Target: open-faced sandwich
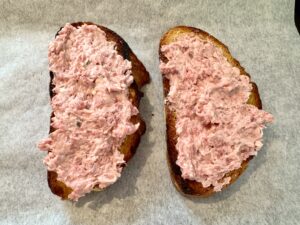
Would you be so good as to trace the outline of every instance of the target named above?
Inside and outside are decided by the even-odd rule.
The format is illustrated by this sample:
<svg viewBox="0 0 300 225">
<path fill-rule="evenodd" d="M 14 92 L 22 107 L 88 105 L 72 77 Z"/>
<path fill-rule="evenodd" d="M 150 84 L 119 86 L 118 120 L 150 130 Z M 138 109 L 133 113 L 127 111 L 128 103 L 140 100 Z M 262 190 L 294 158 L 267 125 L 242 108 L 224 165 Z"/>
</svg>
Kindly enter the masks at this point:
<svg viewBox="0 0 300 225">
<path fill-rule="evenodd" d="M 218 40 L 204 31 L 191 27 L 179 26 L 171 29 L 163 35 L 159 45 L 160 69 L 162 73 L 165 99 L 165 106 L 167 133 L 168 162 L 173 183 L 180 192 L 188 195 L 201 196 L 207 196 L 222 190 L 236 180 L 246 168 L 249 162 L 262 146 L 262 138 L 264 125 L 273 120 L 272 115 L 262 110 L 262 106 L 257 87 L 255 83 L 251 82 L 250 76 L 231 55 L 227 47 Z"/>
<path fill-rule="evenodd" d="M 149 75 L 145 68 L 122 38 L 107 28 L 88 22 L 78 22 L 80 23 L 67 24 L 57 33 L 54 41 L 50 43 L 48 52 L 50 76 L 50 93 L 52 110 L 49 137 L 39 143 L 39 148 L 48 152 L 44 162 L 48 170 L 48 183 L 52 192 L 64 199 L 76 200 L 93 190 L 101 190 L 113 184 L 121 175 L 122 169 L 134 154 L 146 127 L 139 113 L 139 102 L 142 95 L 139 89 L 149 81 Z"/>
</svg>

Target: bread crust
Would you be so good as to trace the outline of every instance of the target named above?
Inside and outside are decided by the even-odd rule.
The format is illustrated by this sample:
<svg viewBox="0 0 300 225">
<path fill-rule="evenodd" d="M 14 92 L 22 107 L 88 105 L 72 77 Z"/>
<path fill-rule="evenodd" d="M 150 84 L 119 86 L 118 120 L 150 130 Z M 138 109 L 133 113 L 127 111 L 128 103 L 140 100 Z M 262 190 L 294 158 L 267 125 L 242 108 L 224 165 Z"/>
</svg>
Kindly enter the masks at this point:
<svg viewBox="0 0 300 225">
<path fill-rule="evenodd" d="M 167 157 L 169 169 L 173 184 L 179 192 L 185 195 L 192 196 L 206 197 L 215 193 L 214 188 L 212 185 L 208 187 L 204 188 L 201 183 L 191 180 L 182 178 L 180 167 L 176 163 L 178 153 L 176 149 L 177 137 L 175 125 L 176 123 L 176 114 L 165 104 L 166 125 L 167 141 Z M 248 76 L 250 79 L 250 76 L 235 58 L 231 54 L 226 45 L 225 45 L 217 39 L 206 32 L 193 27 L 181 26 L 177 26 L 167 31 L 161 38 L 159 46 L 159 56 L 160 60 L 166 63 L 168 59 L 163 54 L 161 50 L 162 46 L 174 42 L 178 36 L 190 33 L 198 36 L 204 40 L 211 41 L 216 46 L 221 49 L 224 55 L 231 64 L 239 69 L 241 74 Z M 227 177 L 231 177 L 230 183 L 224 186 L 222 190 L 237 180 L 240 175 L 244 172 L 247 167 L 249 162 L 253 158 L 252 156 L 242 162 L 241 167 L 226 174 L 221 180 Z M 257 86 L 253 81 L 251 83 L 253 87 L 247 103 L 255 106 L 260 109 L 262 109 L 262 105 Z M 165 98 L 168 96 L 170 86 L 169 81 L 162 73 L 164 94 Z"/>
<path fill-rule="evenodd" d="M 92 25 L 97 25 L 100 29 L 106 33 L 107 40 L 115 42 L 117 51 L 125 59 L 131 61 L 132 65 L 132 74 L 134 81 L 129 88 L 129 98 L 134 106 L 138 108 L 141 97 L 143 97 L 143 94 L 140 90 L 141 87 L 150 82 L 150 77 L 148 72 L 144 66 L 139 60 L 133 52 L 125 41 L 117 34 L 111 30 L 103 26 L 98 25 L 91 22 L 78 22 L 70 24 L 75 27 L 79 27 L 85 24 Z M 119 150 L 120 152 L 124 154 L 124 159 L 126 163 L 132 158 L 135 153 L 140 141 L 141 137 L 146 131 L 146 126 L 140 114 L 131 117 L 131 122 L 135 123 L 140 123 L 138 130 L 134 133 L 126 137 Z M 68 187 L 62 182 L 57 180 L 57 173 L 53 171 L 48 171 L 47 176 L 48 180 L 48 184 L 52 192 L 57 195 L 63 199 L 68 199 L 68 195 L 72 192 L 72 189 Z M 54 86 L 52 82 L 54 75 L 54 73 L 50 70 L 50 78 L 49 91 L 51 100 L 55 94 L 53 91 Z M 55 130 L 51 125 L 49 133 L 53 132 Z M 52 111 L 50 121 L 54 115 Z M 94 191 L 100 191 L 100 189 L 95 188 Z M 56 35 L 57 36 L 59 31 L 58 31 Z"/>
</svg>

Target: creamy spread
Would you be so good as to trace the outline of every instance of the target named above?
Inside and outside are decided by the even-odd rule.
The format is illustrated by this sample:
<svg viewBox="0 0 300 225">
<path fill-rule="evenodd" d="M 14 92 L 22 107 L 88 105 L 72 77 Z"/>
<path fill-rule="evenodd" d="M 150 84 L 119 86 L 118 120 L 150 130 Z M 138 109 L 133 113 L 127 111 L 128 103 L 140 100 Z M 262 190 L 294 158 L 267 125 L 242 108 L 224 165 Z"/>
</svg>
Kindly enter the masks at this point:
<svg viewBox="0 0 300 225">
<path fill-rule="evenodd" d="M 203 187 L 213 186 L 214 191 L 220 191 L 222 187 L 230 182 L 230 177 L 224 178 L 225 174 L 240 167 L 243 161 L 252 155 L 256 155 L 258 150 L 262 147 L 262 130 L 267 122 L 273 121 L 272 115 L 247 103 L 252 87 L 248 76 L 240 74 L 240 70 L 229 63 L 221 50 L 209 41 L 205 41 L 194 35 L 187 34 L 180 37 L 170 44 L 162 46 L 161 50 L 168 60 L 167 64 L 161 61 L 160 66 L 161 71 L 170 82 L 170 89 L 166 99 L 166 103 L 172 111 L 176 113 L 176 132 L 178 137 L 176 147 L 178 153 L 177 164 L 180 168 L 184 179 L 194 180 L 202 183 Z"/>
<path fill-rule="evenodd" d="M 67 23 L 57 35 L 54 41 L 50 43 L 48 55 L 49 61 L 49 68 L 54 74 L 53 81 L 54 87 L 53 91 L 54 95 L 51 102 L 54 115 L 51 121 L 51 125 L 55 130 L 38 145 L 41 150 L 49 151 L 44 161 L 48 169 L 57 173 L 57 179 L 63 182 L 73 190 L 68 198 L 75 200 L 89 192 L 94 188 L 104 188 L 112 184 L 120 177 L 124 162 L 124 155 L 118 151 L 126 136 L 135 132 L 140 125 L 130 122 L 131 117 L 138 114 L 138 110 L 130 101 L 128 95 L 128 88 L 133 81 L 131 70 L 131 62 L 125 59 L 117 52 L 115 43 L 107 40 L 104 31 L 94 25 L 83 25 L 77 28 Z"/>
</svg>

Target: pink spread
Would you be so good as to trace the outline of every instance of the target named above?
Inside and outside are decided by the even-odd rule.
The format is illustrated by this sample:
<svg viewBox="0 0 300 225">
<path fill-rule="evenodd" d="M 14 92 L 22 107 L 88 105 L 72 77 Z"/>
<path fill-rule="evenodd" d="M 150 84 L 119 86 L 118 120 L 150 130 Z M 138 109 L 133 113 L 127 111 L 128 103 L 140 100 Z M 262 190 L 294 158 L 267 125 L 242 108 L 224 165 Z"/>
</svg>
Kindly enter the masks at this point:
<svg viewBox="0 0 300 225">
<path fill-rule="evenodd" d="M 262 130 L 267 122 L 272 122 L 272 115 L 247 103 L 252 87 L 248 77 L 241 74 L 238 68 L 232 66 L 224 56 L 221 50 L 208 41 L 201 40 L 199 37 L 188 34 L 180 37 L 169 45 L 162 46 L 162 52 L 168 60 L 167 64 L 162 62 L 159 67 L 170 83 L 170 90 L 165 102 L 171 110 L 176 112 L 176 132 L 178 137 L 176 147 L 178 154 L 177 163 L 180 167 L 184 179 L 194 180 L 202 183 L 203 187 L 213 186 L 215 191 L 220 191 L 224 185 L 230 183 L 230 178 L 224 178 L 225 174 L 240 167 L 243 161 L 252 155 L 256 155 L 258 150 L 262 147 Z"/>
<path fill-rule="evenodd" d="M 107 41 L 105 32 L 94 25 L 83 25 L 77 28 L 67 23 L 59 33 L 55 39 L 49 46 L 49 69 L 54 72 L 53 84 L 55 85 L 53 98 L 51 104 L 55 116 L 51 119 L 51 126 L 56 130 L 39 144 L 39 148 L 49 152 L 44 161 L 49 171 L 55 171 L 58 175 L 58 179 L 74 190 L 68 197 L 74 201 L 89 192 L 94 188 L 104 188 L 112 184 L 120 177 L 125 156 L 118 151 L 126 136 L 135 132 L 140 126 L 129 121 L 131 117 L 138 114 L 138 110 L 130 101 L 128 95 L 128 88 L 134 80 L 131 74 L 131 62 L 127 60 L 117 53 L 115 43 Z"/>
</svg>

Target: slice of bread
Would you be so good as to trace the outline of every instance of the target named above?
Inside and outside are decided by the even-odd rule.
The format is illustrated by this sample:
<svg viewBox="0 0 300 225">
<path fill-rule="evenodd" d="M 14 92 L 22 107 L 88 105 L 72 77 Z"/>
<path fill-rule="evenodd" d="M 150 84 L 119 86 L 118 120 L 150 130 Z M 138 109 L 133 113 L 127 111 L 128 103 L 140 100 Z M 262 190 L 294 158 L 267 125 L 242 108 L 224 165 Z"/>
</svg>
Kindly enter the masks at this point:
<svg viewBox="0 0 300 225">
<path fill-rule="evenodd" d="M 100 29 L 106 33 L 106 37 L 108 41 L 115 42 L 118 53 L 125 59 L 131 61 L 132 65 L 132 74 L 134 81 L 129 88 L 129 97 L 133 105 L 138 108 L 140 100 L 143 94 L 140 90 L 141 87 L 150 82 L 150 78 L 149 74 L 143 65 L 132 51 L 126 42 L 117 34 L 111 30 L 103 26 L 97 25 Z M 124 154 L 124 160 L 127 162 L 132 158 L 135 153 L 140 141 L 141 136 L 145 133 L 146 127 L 145 123 L 139 114 L 135 116 L 132 116 L 131 121 L 135 124 L 140 123 L 138 130 L 134 133 L 127 136 L 120 148 L 119 151 Z M 62 182 L 57 180 L 57 176 L 56 172 L 52 171 L 48 171 L 48 183 L 50 188 L 53 193 L 59 196 L 63 199 L 68 199 L 68 195 L 72 192 L 72 189 L 68 187 Z M 50 81 L 49 90 L 51 99 L 54 96 L 52 80 L 55 75 L 51 70 L 50 72 Z M 84 24 L 92 25 L 94 23 L 88 22 L 78 22 L 76 23 L 72 23 L 72 26 L 76 27 L 80 27 Z M 55 128 L 51 127 L 49 133 L 53 132 Z M 95 188 L 95 192 L 101 190 Z M 53 118 L 53 112 L 50 117 Z"/>
<path fill-rule="evenodd" d="M 197 196 L 208 196 L 215 193 L 214 188 L 212 185 L 208 187 L 204 188 L 201 183 L 195 181 L 182 178 L 181 173 L 181 169 L 176 163 L 178 153 L 176 149 L 177 137 L 175 126 L 176 122 L 176 116 L 175 112 L 171 111 L 169 107 L 165 105 L 166 122 L 167 136 L 167 156 L 169 168 L 171 176 L 173 183 L 179 192 L 186 195 Z M 237 60 L 233 58 L 228 49 L 224 44 L 206 32 L 199 29 L 193 27 L 181 26 L 176 27 L 172 28 L 164 34 L 160 41 L 159 50 L 159 56 L 161 61 L 167 63 L 167 58 L 162 54 L 161 48 L 163 45 L 167 45 L 175 41 L 179 36 L 191 33 L 196 35 L 203 40 L 207 40 L 213 43 L 216 47 L 220 48 L 230 64 L 235 67 L 239 69 L 241 74 L 248 76 L 250 79 L 250 76 L 240 64 Z M 222 179 L 222 180 L 227 177 L 231 177 L 230 184 L 224 185 L 223 189 L 235 181 L 246 169 L 248 164 L 252 157 L 249 157 L 248 159 L 242 162 L 241 167 L 226 174 Z M 262 108 L 262 104 L 260 98 L 257 86 L 254 82 L 251 81 L 253 88 L 247 103 L 255 106 L 260 109 Z M 170 87 L 169 80 L 162 73 L 163 79 L 164 96 L 167 97 Z"/>
</svg>

